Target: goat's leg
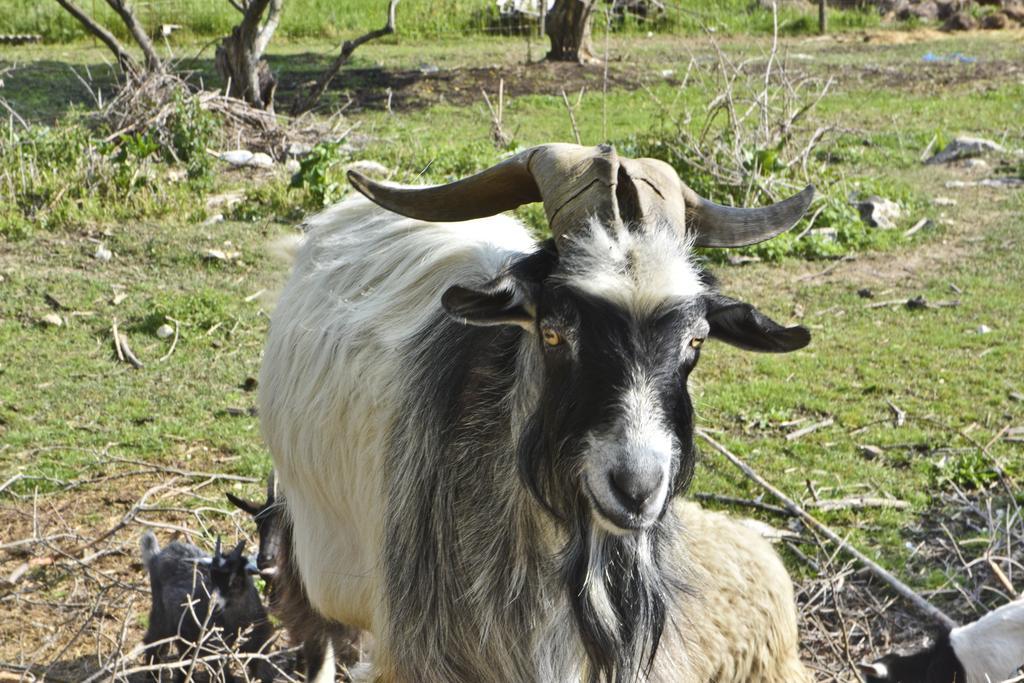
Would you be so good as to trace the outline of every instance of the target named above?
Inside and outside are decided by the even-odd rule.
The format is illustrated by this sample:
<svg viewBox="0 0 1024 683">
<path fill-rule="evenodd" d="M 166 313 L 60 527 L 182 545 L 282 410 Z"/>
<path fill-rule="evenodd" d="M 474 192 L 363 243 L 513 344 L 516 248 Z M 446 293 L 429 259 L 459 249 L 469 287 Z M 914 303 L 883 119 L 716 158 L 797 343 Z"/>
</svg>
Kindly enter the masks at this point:
<svg viewBox="0 0 1024 683">
<path fill-rule="evenodd" d="M 154 632 L 151 627 L 144 636 L 143 641 L 145 648 L 145 661 L 147 666 L 152 666 L 158 664 L 163 657 L 168 647 L 166 643 L 154 647 L 152 643 L 162 639 L 159 634 Z M 146 679 L 152 681 L 160 681 L 160 671 L 149 671 Z"/>
<path fill-rule="evenodd" d="M 335 679 L 335 659 L 333 646 L 329 638 L 318 635 L 307 639 L 303 643 L 303 655 L 305 660 L 306 674 L 307 683 L 333 683 Z"/>
</svg>

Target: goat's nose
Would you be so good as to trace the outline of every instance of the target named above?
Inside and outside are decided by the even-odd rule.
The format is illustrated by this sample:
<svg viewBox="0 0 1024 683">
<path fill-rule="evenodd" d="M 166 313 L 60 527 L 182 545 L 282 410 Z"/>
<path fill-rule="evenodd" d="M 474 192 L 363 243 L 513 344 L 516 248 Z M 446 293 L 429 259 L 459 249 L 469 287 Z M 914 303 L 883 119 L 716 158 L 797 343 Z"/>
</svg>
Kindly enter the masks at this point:
<svg viewBox="0 0 1024 683">
<path fill-rule="evenodd" d="M 666 476 L 664 469 L 656 466 L 647 467 L 625 467 L 614 470 L 610 476 L 610 486 L 622 506 L 634 513 L 650 512 L 646 509 L 650 504 L 657 502 L 659 492 Z"/>
</svg>

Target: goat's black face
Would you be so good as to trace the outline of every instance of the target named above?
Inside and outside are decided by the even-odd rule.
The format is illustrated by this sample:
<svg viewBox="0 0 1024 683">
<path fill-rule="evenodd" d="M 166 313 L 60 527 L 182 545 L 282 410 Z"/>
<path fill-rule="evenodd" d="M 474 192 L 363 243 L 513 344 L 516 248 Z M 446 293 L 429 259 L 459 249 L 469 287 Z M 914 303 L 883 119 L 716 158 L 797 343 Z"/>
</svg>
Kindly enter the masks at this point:
<svg viewBox="0 0 1024 683">
<path fill-rule="evenodd" d="M 544 382 L 537 414 L 541 449 L 531 452 L 560 471 L 561 477 L 584 500 L 596 524 L 610 533 L 623 534 L 647 529 L 660 518 L 672 494 L 685 487 L 693 470 L 692 409 L 686 383 L 709 329 L 697 302 L 668 300 L 651 310 L 639 311 L 564 283 L 549 283 L 541 289 L 536 308 L 536 341 L 543 359 Z"/>
<path fill-rule="evenodd" d="M 810 336 L 804 328 L 782 328 L 749 305 L 715 294 L 711 277 L 691 264 L 685 247 L 629 233 L 612 236 L 603 231 L 577 249 L 584 253 L 557 253 L 549 246 L 515 264 L 508 273 L 480 288 L 452 287 L 442 299 L 448 313 L 471 324 L 518 324 L 532 333 L 540 355 L 543 375 L 538 406 L 520 442 L 521 467 L 528 484 L 551 511 L 563 519 L 576 516 L 580 508 L 586 509 L 598 527 L 617 536 L 641 532 L 658 522 L 673 495 L 686 488 L 694 466 L 693 411 L 686 384 L 707 337 L 717 337 L 746 349 L 787 352 L 806 345 Z"/>
</svg>

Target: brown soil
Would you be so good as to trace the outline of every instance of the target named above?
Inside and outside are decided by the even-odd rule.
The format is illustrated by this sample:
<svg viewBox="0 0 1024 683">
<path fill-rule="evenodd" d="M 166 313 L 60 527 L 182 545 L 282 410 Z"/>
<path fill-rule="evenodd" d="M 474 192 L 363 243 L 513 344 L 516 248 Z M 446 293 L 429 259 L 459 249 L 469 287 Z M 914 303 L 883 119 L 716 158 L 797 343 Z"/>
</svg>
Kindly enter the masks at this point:
<svg viewBox="0 0 1024 683">
<path fill-rule="evenodd" d="M 504 80 L 506 96 L 540 95 L 559 96 L 562 91 L 573 95 L 585 87 L 588 92 L 600 92 L 604 86 L 604 66 L 540 61 L 529 64 L 508 60 L 483 67 L 424 68 L 419 70 L 353 69 L 344 71 L 331 86 L 331 90 L 351 97 L 354 108 L 403 111 L 445 103 L 461 106 L 482 104 L 482 90 L 492 95 L 497 92 L 499 81 Z M 788 52 L 838 50 L 865 55 L 864 59 L 840 67 L 819 65 L 816 59 L 809 61 L 789 60 L 789 69 L 814 75 L 835 77 L 839 88 L 884 87 L 916 92 L 931 92 L 950 87 L 976 84 L 981 90 L 1024 77 L 1024 63 L 1007 59 L 979 59 L 976 63 L 944 62 L 926 63 L 916 56 L 903 63 L 879 65 L 868 59 L 864 43 L 883 45 L 926 42 L 947 38 L 948 34 L 927 29 L 913 32 L 886 31 L 784 41 L 782 48 Z M 637 62 L 629 53 L 618 50 L 608 64 L 607 88 L 633 90 L 656 83 L 681 84 L 677 77 L 664 78 L 647 62 Z M 686 61 L 685 56 L 693 52 L 698 61 L 712 55 L 706 40 L 679 41 L 677 49 L 666 48 L 663 57 L 669 63 Z M 306 86 L 306 75 L 290 74 L 284 71 L 277 97 L 285 109 Z M 763 73 L 763 62 L 754 60 L 745 67 L 752 73 Z M 932 52 L 944 52 L 939 45 Z"/>
</svg>

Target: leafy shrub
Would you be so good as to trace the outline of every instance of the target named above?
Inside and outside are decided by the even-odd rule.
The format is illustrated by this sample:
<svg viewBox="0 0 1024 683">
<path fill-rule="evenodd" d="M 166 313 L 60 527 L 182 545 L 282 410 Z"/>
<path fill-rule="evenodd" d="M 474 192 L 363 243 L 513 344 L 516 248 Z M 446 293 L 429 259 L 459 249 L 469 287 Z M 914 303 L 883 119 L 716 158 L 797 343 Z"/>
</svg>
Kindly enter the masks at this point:
<svg viewBox="0 0 1024 683">
<path fill-rule="evenodd" d="M 308 208 L 317 209 L 325 207 L 337 200 L 342 194 L 342 183 L 331 171 L 340 161 L 339 142 L 322 142 L 315 145 L 311 151 L 300 160 L 300 167 L 291 180 L 291 187 L 304 190 L 306 194 L 305 204 Z"/>
<path fill-rule="evenodd" d="M 170 132 L 166 155 L 169 159 L 185 163 L 190 179 L 201 181 L 208 179 L 213 167 L 213 158 L 207 152 L 219 127 L 215 116 L 202 108 L 197 98 L 188 96 L 178 90 L 175 94 L 173 112 L 167 121 L 167 127 Z"/>
</svg>

